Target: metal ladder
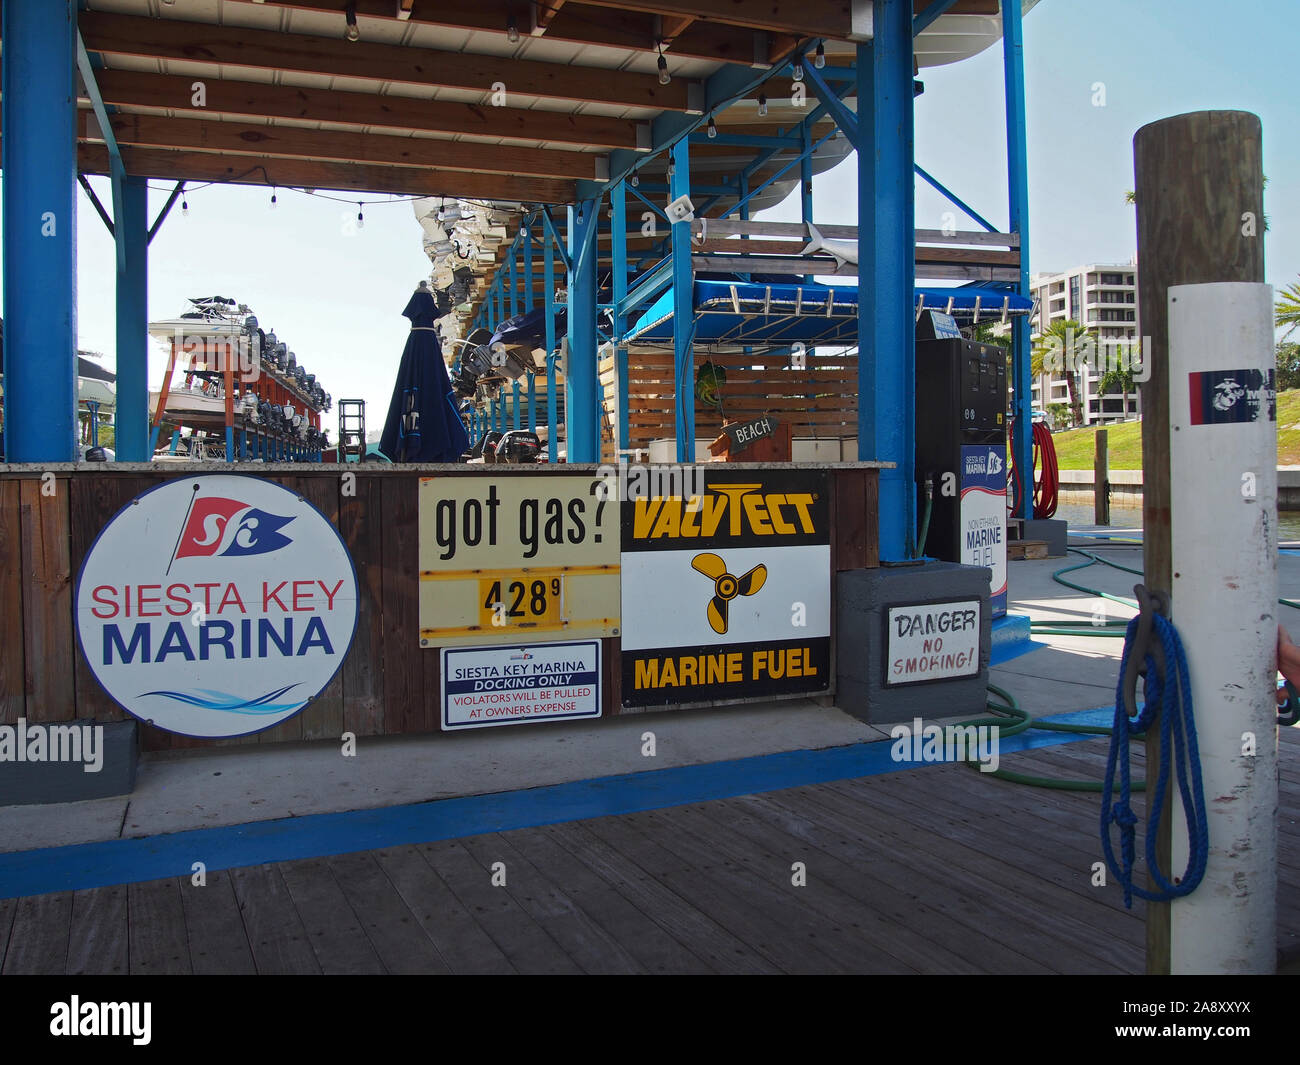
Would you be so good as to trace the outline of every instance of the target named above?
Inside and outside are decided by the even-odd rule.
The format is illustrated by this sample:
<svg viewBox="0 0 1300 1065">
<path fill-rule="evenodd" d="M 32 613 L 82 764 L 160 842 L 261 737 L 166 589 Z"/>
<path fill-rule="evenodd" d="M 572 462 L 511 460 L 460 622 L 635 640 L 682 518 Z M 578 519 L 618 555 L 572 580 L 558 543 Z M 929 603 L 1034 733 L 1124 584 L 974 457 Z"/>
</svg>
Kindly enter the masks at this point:
<svg viewBox="0 0 1300 1065">
<path fill-rule="evenodd" d="M 339 453 L 341 462 L 362 462 L 366 453 L 365 401 L 358 399 L 340 399 L 338 403 L 339 417 Z"/>
</svg>

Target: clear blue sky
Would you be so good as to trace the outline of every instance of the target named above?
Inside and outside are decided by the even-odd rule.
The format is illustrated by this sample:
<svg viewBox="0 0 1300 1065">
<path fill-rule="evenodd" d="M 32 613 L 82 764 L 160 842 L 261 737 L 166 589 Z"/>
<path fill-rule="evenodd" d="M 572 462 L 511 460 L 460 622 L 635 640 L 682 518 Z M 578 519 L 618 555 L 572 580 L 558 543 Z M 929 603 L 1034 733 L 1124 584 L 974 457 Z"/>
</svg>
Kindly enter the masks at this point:
<svg viewBox="0 0 1300 1065">
<path fill-rule="evenodd" d="M 1123 199 L 1132 186 L 1132 136 L 1142 124 L 1178 113 L 1209 108 L 1253 110 L 1264 122 L 1268 280 L 1278 287 L 1300 276 L 1300 144 L 1296 79 L 1300 5 L 1295 0 L 1042 0 L 1025 20 L 1032 270 L 1063 269 L 1089 261 L 1126 260 L 1135 252 L 1135 212 Z M 150 248 L 150 317 L 171 317 L 185 308 L 185 297 L 218 294 L 250 303 L 265 327 L 274 327 L 334 395 L 366 398 L 371 428 L 381 423 L 408 328 L 400 313 L 414 285 L 429 273 L 419 228 L 407 203 L 368 206 L 364 229 L 354 230 L 356 203 L 336 203 L 282 189 L 277 210 L 268 210 L 269 189 L 213 186 L 189 192 L 190 218 L 182 219 L 178 204 Z M 1000 45 L 970 61 L 921 71 L 927 92 L 917 100 L 917 160 L 998 226 L 1007 222 Z M 111 239 L 83 195 L 79 195 L 79 327 L 81 346 L 111 355 L 114 349 L 114 263 Z M 852 158 L 815 182 L 815 214 L 825 221 L 851 223 L 856 219 Z M 921 184 L 917 196 L 917 226 L 938 229 L 947 203 Z M 1095 82 L 1105 83 L 1106 105 L 1093 106 Z M 151 360 L 151 388 L 164 365 L 156 353 Z M 92 179 L 104 200 L 108 199 L 107 179 Z M 166 196 L 151 192 L 151 217 Z"/>
</svg>

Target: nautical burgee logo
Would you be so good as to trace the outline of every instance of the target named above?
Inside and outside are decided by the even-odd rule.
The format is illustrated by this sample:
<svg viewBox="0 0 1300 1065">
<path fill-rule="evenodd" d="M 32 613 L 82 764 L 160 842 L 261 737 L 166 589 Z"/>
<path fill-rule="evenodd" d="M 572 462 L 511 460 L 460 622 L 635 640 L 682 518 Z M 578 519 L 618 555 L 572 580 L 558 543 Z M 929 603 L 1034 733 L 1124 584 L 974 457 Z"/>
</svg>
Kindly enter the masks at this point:
<svg viewBox="0 0 1300 1065">
<path fill-rule="evenodd" d="M 911 725 L 899 724 L 890 729 L 890 737 L 895 741 L 891 747 L 891 758 L 897 762 L 915 762 L 919 763 L 977 761 L 981 772 L 996 772 L 999 765 L 999 730 L 997 726 L 979 725 L 923 725 L 922 719 L 916 717 Z"/>
<path fill-rule="evenodd" d="M 54 1036 L 130 1036 L 134 1045 L 148 1045 L 151 1040 L 151 1002 L 83 1002 L 74 994 L 68 1002 L 60 1001 L 54 1002 L 51 1007 L 50 1033 Z"/>
<path fill-rule="evenodd" d="M 19 718 L 16 724 L 0 726 L 0 762 L 82 762 L 84 772 L 100 772 L 103 762 L 103 729 L 102 725 L 42 724 L 28 724 L 25 718 Z"/>
</svg>

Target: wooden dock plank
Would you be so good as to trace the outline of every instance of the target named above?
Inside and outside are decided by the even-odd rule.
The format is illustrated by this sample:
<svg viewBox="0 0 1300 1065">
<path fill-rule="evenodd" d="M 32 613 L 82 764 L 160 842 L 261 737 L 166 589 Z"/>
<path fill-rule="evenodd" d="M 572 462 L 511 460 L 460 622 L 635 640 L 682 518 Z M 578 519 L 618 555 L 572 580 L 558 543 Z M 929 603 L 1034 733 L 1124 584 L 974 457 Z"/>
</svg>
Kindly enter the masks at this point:
<svg viewBox="0 0 1300 1065">
<path fill-rule="evenodd" d="M 272 864 L 231 869 L 231 878 L 256 969 L 259 974 L 282 974 L 295 975 L 320 973 L 321 969 L 308 935 L 279 870 Z"/>
<path fill-rule="evenodd" d="M 445 883 L 415 846 L 373 851 L 377 861 L 452 972 L 472 975 L 511 973 L 516 971 L 506 956 Z"/>
<path fill-rule="evenodd" d="M 558 885 L 565 882 L 560 870 L 554 880 L 547 877 L 511 841 L 527 837 L 531 829 L 464 840 L 466 848 L 485 868 L 497 860 L 504 862 L 508 871 L 506 888 L 517 903 L 537 921 L 585 973 L 606 975 L 644 972 L 639 962 L 625 950 L 621 943 L 587 915 Z"/>
<path fill-rule="evenodd" d="M 696 833 L 701 839 L 722 840 L 730 855 L 752 871 L 752 875 L 783 886 L 792 883 L 794 862 L 800 862 L 805 882 L 796 892 L 802 902 L 829 920 L 846 925 L 877 952 L 918 973 L 930 972 L 977 973 L 982 970 L 944 945 L 942 938 L 923 935 L 916 930 L 923 925 L 933 934 L 933 925 L 942 916 L 913 896 L 909 898 L 863 872 L 863 867 L 853 868 L 771 824 L 745 814 L 732 800 L 664 811 L 674 825 Z M 1028 958 L 1019 957 L 1018 971 L 1031 971 L 1034 963 Z"/>
<path fill-rule="evenodd" d="M 809 801 L 826 806 L 827 816 L 841 816 L 847 826 L 859 825 L 865 837 L 890 840 L 895 857 L 890 874 L 919 879 L 929 883 L 927 898 L 944 885 L 950 885 L 966 902 L 953 916 L 964 910 L 974 930 L 999 927 L 1003 941 L 1058 972 L 1079 973 L 1124 972 L 1141 961 L 1137 940 L 1127 940 L 1126 935 L 1140 936 L 1140 923 L 1132 919 L 1114 921 L 1106 936 L 1097 936 L 1097 922 L 1082 920 L 1074 914 L 1085 908 L 1104 916 L 1099 889 L 1083 887 L 1071 891 L 1037 876 L 1008 870 L 1001 848 L 944 847 L 931 835 L 900 825 L 892 813 L 826 790 L 808 796 Z M 1034 899 L 1033 909 L 1052 913 L 1051 922 L 1026 921 L 1027 899 Z"/>
<path fill-rule="evenodd" d="M 513 898 L 506 889 L 491 885 L 490 865 L 485 868 L 465 847 L 462 841 L 443 841 L 419 845 L 420 852 L 518 971 L 525 973 L 580 973 L 580 968 L 548 933 Z"/>
<path fill-rule="evenodd" d="M 598 874 L 578 856 L 571 854 L 546 833 L 536 829 L 510 833 L 506 837 L 514 848 L 554 883 L 563 884 L 566 892 L 576 905 L 607 932 L 618 937 L 623 946 L 643 970 L 653 973 L 700 973 L 713 971 L 702 960 L 620 892 L 616 886 Z"/>
<path fill-rule="evenodd" d="M 436 713 L 430 709 L 437 695 L 426 704 L 423 664 L 419 657 L 426 650 L 420 647 L 418 560 L 418 482 L 412 479 L 382 478 L 383 630 L 381 639 L 384 686 L 384 726 L 386 734 L 415 733 L 437 727 Z"/>
<path fill-rule="evenodd" d="M 353 644 L 342 668 L 344 728 L 360 737 L 382 733 L 384 725 L 383 700 L 383 671 L 381 667 L 383 580 L 381 529 L 381 478 L 356 473 L 350 489 L 356 494 L 346 495 L 340 486 L 339 528 L 356 568 L 358 595 L 358 619 Z"/>
<path fill-rule="evenodd" d="M 715 847 L 697 845 L 684 835 L 662 826 L 639 813 L 589 822 L 592 831 L 634 861 L 659 875 L 669 886 L 787 973 L 898 972 L 902 968 L 881 957 L 866 957 L 861 945 L 848 946 L 846 929 L 813 920 L 793 893 L 797 889 L 777 890 L 748 878 L 738 864 L 722 857 Z"/>
<path fill-rule="evenodd" d="M 16 899 L 2 975 L 56 975 L 65 973 L 68 952 L 73 896 L 73 892 L 59 892 Z"/>
<path fill-rule="evenodd" d="M 369 974 L 384 973 L 386 969 L 373 948 L 357 916 L 323 858 L 282 863 L 278 867 L 324 974 Z"/>
<path fill-rule="evenodd" d="M 114 885 L 74 892 L 70 928 L 68 953 L 65 970 L 68 974 L 127 975 L 130 963 L 129 950 L 128 889 L 127 885 Z"/>
<path fill-rule="evenodd" d="M 257 973 L 230 871 L 218 870 L 206 872 L 206 884 L 196 887 L 191 880 L 182 878 L 180 886 L 191 964 L 194 973 L 204 975 L 248 975 Z"/>
<path fill-rule="evenodd" d="M 21 568 L 23 627 L 26 638 L 25 670 L 26 716 L 29 722 L 65 721 L 77 718 L 74 682 L 72 575 L 69 554 L 69 480 L 65 477 L 44 482 L 38 478 L 20 481 Z M 42 491 L 47 482 L 52 488 L 52 495 Z"/>
<path fill-rule="evenodd" d="M 584 821 L 545 826 L 538 830 L 584 863 L 657 924 L 684 943 L 714 971 L 722 973 L 774 973 L 780 971 L 773 963 L 662 882 L 660 877 L 630 860 L 591 831 L 591 822 Z"/>
<path fill-rule="evenodd" d="M 431 973 L 444 974 L 451 972 L 433 943 L 371 853 L 363 852 L 332 857 L 327 861 L 336 881 L 358 916 L 363 930 L 386 971 L 391 973 L 418 974 Z"/>
<path fill-rule="evenodd" d="M 185 919 L 179 884 L 176 878 L 130 884 L 128 890 L 128 925 L 130 970 L 132 974 L 171 975 L 192 973 Z"/>
<path fill-rule="evenodd" d="M 307 709 L 302 712 L 302 736 L 304 740 L 327 739 L 338 739 L 343 731 L 343 679 L 341 668 Z M 337 478 L 316 476 L 297 477 L 297 491 L 301 497 L 315 506 L 332 526 L 338 528 L 339 510 L 339 483 Z"/>
</svg>

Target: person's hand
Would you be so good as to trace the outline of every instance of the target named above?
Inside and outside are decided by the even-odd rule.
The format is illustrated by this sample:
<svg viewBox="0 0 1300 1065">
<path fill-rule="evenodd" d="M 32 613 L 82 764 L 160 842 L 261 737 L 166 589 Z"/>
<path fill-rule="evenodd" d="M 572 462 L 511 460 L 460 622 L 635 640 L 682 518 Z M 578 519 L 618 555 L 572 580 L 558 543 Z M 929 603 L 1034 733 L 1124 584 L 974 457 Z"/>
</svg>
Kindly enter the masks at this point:
<svg viewBox="0 0 1300 1065">
<path fill-rule="evenodd" d="M 1284 627 L 1279 623 L 1278 630 L 1277 655 L 1277 669 L 1292 686 L 1300 690 L 1300 647 L 1293 642 Z M 1287 694 L 1284 690 L 1279 690 L 1278 695 L 1279 703 L 1285 702 Z"/>
</svg>

